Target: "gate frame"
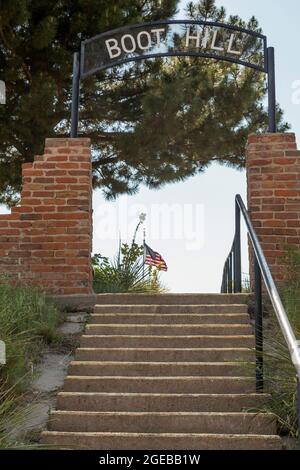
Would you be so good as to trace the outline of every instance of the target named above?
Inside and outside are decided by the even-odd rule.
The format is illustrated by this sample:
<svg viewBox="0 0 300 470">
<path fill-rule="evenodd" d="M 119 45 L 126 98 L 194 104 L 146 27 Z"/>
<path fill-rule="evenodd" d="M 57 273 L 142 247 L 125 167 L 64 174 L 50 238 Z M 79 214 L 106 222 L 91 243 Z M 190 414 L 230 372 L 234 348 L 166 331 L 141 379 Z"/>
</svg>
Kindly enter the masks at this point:
<svg viewBox="0 0 300 470">
<path fill-rule="evenodd" d="M 171 20 L 169 21 L 159 21 L 136 24 L 114 29 L 100 34 L 81 42 L 80 52 L 75 52 L 73 58 L 72 100 L 71 119 L 71 129 L 70 138 L 76 138 L 78 134 L 79 111 L 80 97 L 80 81 L 89 75 L 94 74 L 101 70 L 105 70 L 114 66 L 130 62 L 157 57 L 178 57 L 182 56 L 189 57 L 204 57 L 213 59 L 219 61 L 225 61 L 234 63 L 266 73 L 268 77 L 268 107 L 269 133 L 277 133 L 276 120 L 276 92 L 275 69 L 275 52 L 274 47 L 268 47 L 267 42 L 267 36 L 248 29 L 238 27 L 224 23 L 196 20 Z M 119 60 L 103 66 L 100 66 L 85 74 L 83 70 L 84 50 L 86 44 L 110 35 L 143 27 L 148 27 L 162 25 L 173 25 L 175 24 L 196 25 L 223 28 L 232 31 L 241 32 L 263 40 L 264 51 L 264 65 L 263 67 L 241 60 L 230 57 L 223 56 L 201 52 L 178 51 L 149 54 L 144 54 Z"/>
</svg>

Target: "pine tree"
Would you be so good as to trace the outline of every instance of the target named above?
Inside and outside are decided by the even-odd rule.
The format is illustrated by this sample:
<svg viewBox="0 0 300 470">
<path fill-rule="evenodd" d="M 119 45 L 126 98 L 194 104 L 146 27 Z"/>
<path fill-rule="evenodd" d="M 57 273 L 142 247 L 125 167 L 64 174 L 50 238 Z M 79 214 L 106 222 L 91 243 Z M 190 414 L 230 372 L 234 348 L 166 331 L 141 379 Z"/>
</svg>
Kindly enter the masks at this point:
<svg viewBox="0 0 300 470">
<path fill-rule="evenodd" d="M 81 92 L 80 135 L 92 137 L 93 150 L 94 186 L 102 188 L 107 197 L 116 197 L 121 193 L 135 193 L 142 183 L 155 189 L 164 184 L 184 179 L 203 170 L 213 161 L 240 167 L 244 165 L 244 146 L 249 132 L 266 130 L 267 117 L 263 105 L 265 86 L 263 74 L 231 64 L 205 59 L 176 58 L 151 60 L 118 67 L 84 81 Z M 34 155 L 42 152 L 45 137 L 68 135 L 70 124 L 72 53 L 79 49 L 80 41 L 106 30 L 132 23 L 169 18 L 175 13 L 178 0 L 109 0 L 60 0 L 2 0 L 0 7 L 0 78 L 7 83 L 7 106 L 0 106 L 0 201 L 11 205 L 16 199 L 21 185 L 21 163 L 32 160 Z M 190 18 L 225 21 L 259 31 L 258 22 L 253 18 L 247 23 L 236 16 L 226 19 L 225 9 L 216 7 L 214 0 L 202 0 L 189 6 L 187 12 Z M 282 122 L 282 112 L 278 108 L 278 119 L 283 130 L 287 127 Z"/>
</svg>

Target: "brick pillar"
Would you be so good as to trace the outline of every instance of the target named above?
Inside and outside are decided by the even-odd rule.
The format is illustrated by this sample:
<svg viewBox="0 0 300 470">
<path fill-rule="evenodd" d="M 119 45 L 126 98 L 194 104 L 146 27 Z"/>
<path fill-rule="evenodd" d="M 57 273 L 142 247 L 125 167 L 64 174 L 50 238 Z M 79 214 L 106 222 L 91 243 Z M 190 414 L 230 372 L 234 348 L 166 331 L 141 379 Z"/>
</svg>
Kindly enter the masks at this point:
<svg viewBox="0 0 300 470">
<path fill-rule="evenodd" d="M 24 163 L 22 169 L 23 183 L 20 206 L 12 208 L 12 214 L 0 215 L 0 272 L 9 275 L 12 279 L 25 283 L 37 285 L 49 294 L 88 294 L 92 292 L 91 252 L 92 248 L 92 175 L 90 145 L 89 139 L 46 139 L 44 156 L 36 156 L 33 163 Z"/>
<path fill-rule="evenodd" d="M 253 224 L 256 230 L 275 281 L 280 284 L 284 277 L 284 272 L 282 260 L 283 250 L 287 245 L 300 248 L 300 153 L 297 149 L 294 133 L 280 134 L 251 135 L 248 140 L 247 151 L 248 206 Z"/>
</svg>

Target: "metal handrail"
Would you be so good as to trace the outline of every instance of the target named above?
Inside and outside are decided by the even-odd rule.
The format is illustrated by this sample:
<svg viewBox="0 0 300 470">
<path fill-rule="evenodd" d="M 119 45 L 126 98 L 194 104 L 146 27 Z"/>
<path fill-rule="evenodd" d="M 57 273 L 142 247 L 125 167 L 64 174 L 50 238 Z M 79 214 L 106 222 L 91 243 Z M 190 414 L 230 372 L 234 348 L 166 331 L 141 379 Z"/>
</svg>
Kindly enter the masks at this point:
<svg viewBox="0 0 300 470">
<path fill-rule="evenodd" d="M 255 334 L 256 356 L 256 385 L 257 391 L 263 392 L 263 325 L 261 280 L 264 280 L 265 287 L 275 312 L 282 333 L 289 351 L 292 362 L 296 370 L 297 380 L 297 407 L 299 434 L 300 440 L 300 342 L 297 340 L 282 302 L 260 243 L 246 208 L 241 196 L 237 195 L 235 199 L 235 235 L 233 244 L 224 266 L 221 293 L 242 293 L 241 272 L 241 250 L 240 215 L 242 214 L 247 228 L 250 241 L 253 248 L 254 256 L 254 276 L 255 314 Z"/>
</svg>

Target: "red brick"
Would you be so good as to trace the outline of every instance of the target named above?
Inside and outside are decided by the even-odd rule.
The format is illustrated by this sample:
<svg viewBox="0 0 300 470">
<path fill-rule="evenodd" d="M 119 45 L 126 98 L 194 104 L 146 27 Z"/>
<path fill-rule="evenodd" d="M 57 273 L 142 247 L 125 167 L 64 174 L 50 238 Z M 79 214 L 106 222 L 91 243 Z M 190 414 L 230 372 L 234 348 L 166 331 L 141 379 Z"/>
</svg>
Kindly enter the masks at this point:
<svg viewBox="0 0 300 470">
<path fill-rule="evenodd" d="M 22 163 L 22 173 L 24 170 L 31 169 L 33 168 L 33 162 L 26 162 Z"/>
<path fill-rule="evenodd" d="M 42 170 L 30 169 L 32 170 L 27 169 L 25 171 L 24 169 L 22 173 L 23 177 L 35 177 L 44 176 L 44 172 Z"/>
<path fill-rule="evenodd" d="M 80 168 L 79 163 L 73 162 L 66 162 L 62 163 L 57 163 L 56 167 L 59 169 L 66 169 L 71 170 L 78 169 Z"/>
<path fill-rule="evenodd" d="M 20 214 L 20 219 L 23 220 L 38 220 L 42 218 L 43 217 L 39 214 L 28 214 L 24 213 L 26 214 Z"/>
<path fill-rule="evenodd" d="M 52 243 L 48 242 L 46 243 L 42 243 L 41 249 L 42 248 L 44 250 L 63 250 L 65 247 L 65 243 L 60 243 L 55 241 L 55 238 L 54 241 Z"/>
<path fill-rule="evenodd" d="M 84 212 L 77 212 L 75 213 L 57 213 L 49 214 L 48 220 L 64 220 L 64 219 L 68 221 L 69 220 L 82 220 L 87 219 L 89 218 L 89 214 Z M 44 218 L 47 219 L 47 215 L 44 215 Z"/>
<path fill-rule="evenodd" d="M 42 203 L 40 198 L 22 198 L 22 205 L 30 205 L 34 206 L 41 205 Z"/>
<path fill-rule="evenodd" d="M 90 138 L 69 138 L 67 141 L 67 145 L 70 147 L 87 147 L 89 152 L 90 152 L 90 146 L 91 142 Z"/>
<path fill-rule="evenodd" d="M 80 167 L 82 169 L 91 170 L 92 168 L 92 166 L 90 162 L 80 162 L 79 168 Z"/>
<path fill-rule="evenodd" d="M 263 211 L 273 211 L 274 213 L 278 212 L 285 211 L 285 207 L 284 204 L 280 205 L 272 204 L 262 204 L 261 209 Z"/>
<path fill-rule="evenodd" d="M 84 184 L 77 184 L 75 185 L 70 185 L 69 188 L 71 191 L 77 191 L 75 192 L 82 191 L 86 191 L 87 187 L 87 185 L 86 184 L 82 185 Z"/>
<path fill-rule="evenodd" d="M 32 193 L 32 197 L 39 198 L 53 198 L 54 196 L 54 192 L 42 191 L 33 191 Z"/>
<path fill-rule="evenodd" d="M 274 163 L 275 165 L 288 166 L 286 165 L 290 166 L 294 165 L 296 163 L 296 159 L 286 158 L 277 158 L 279 159 L 274 159 Z"/>
<path fill-rule="evenodd" d="M 253 190 L 251 195 L 254 197 L 261 197 L 272 196 L 274 195 L 273 191 L 269 190 L 263 190 L 257 191 L 255 190 L 254 192 Z"/>
<path fill-rule="evenodd" d="M 286 151 L 285 154 L 286 157 L 294 157 L 299 158 L 300 156 L 300 151 L 295 150 L 293 151 Z"/>
<path fill-rule="evenodd" d="M 77 183 L 78 181 L 78 179 L 73 177 L 58 177 L 57 179 L 56 177 L 56 182 L 59 183 L 68 184 Z"/>
<path fill-rule="evenodd" d="M 51 212 L 55 212 L 56 211 L 56 207 L 55 206 L 51 206 L 47 205 L 49 206 L 38 206 L 34 208 L 34 212 L 43 213 Z"/>
<path fill-rule="evenodd" d="M 25 190 L 29 191 L 30 190 L 43 190 L 44 188 L 45 187 L 41 184 L 33 183 L 26 183 L 25 188 Z M 24 189 L 24 186 L 23 187 Z"/>
<path fill-rule="evenodd" d="M 78 223 L 74 220 L 66 220 L 64 221 L 56 220 L 55 225 L 55 227 L 62 227 L 67 228 L 72 227 L 76 234 L 76 232 L 78 228 Z"/>
<path fill-rule="evenodd" d="M 258 159 L 254 160 L 251 160 L 251 166 L 253 167 L 257 167 L 261 168 L 263 166 L 268 166 L 272 164 L 272 159 Z"/>
<path fill-rule="evenodd" d="M 41 250 L 36 250 L 31 251 L 31 257 L 36 257 L 40 259 L 45 258 L 53 258 L 55 252 L 51 250 L 47 251 Z"/>
<path fill-rule="evenodd" d="M 39 177 L 34 179 L 34 181 L 37 183 L 47 184 L 54 183 L 54 178 L 50 177 Z"/>
<path fill-rule="evenodd" d="M 299 217 L 298 213 L 286 212 L 282 212 L 284 213 L 278 213 L 274 214 L 275 219 L 290 220 L 294 220 L 299 218 Z"/>
<path fill-rule="evenodd" d="M 297 173 L 282 173 L 284 174 L 279 174 L 273 175 L 273 179 L 276 181 L 291 181 L 298 180 L 299 177 Z"/>
<path fill-rule="evenodd" d="M 67 186 L 62 184 L 56 184 L 47 186 L 44 187 L 45 191 L 62 191 L 66 190 Z M 53 195 L 51 196 L 49 193 L 49 197 L 52 197 L 54 196 L 54 193 L 50 193 Z"/>
<path fill-rule="evenodd" d="M 65 205 L 57 207 L 57 212 L 63 213 L 61 212 L 68 213 L 79 212 L 83 211 L 88 212 L 89 210 L 89 205 L 86 203 L 85 205 L 81 204 L 80 206 L 78 205 L 71 206 L 73 205 L 67 206 Z"/>
<path fill-rule="evenodd" d="M 19 235 L 19 230 L 17 229 L 10 229 L 5 227 L 1 227 L 0 232 L 1 238 L 1 242 L 2 244 L 3 236 L 4 235 L 8 235 L 6 236 L 13 235 Z"/>
<path fill-rule="evenodd" d="M 66 204 L 66 200 L 61 198 L 62 197 L 58 198 L 52 197 L 54 198 L 44 198 L 43 203 L 47 206 L 52 206 L 50 205 L 57 206 L 61 206 Z"/>
<path fill-rule="evenodd" d="M 64 162 L 66 161 L 66 157 L 65 156 L 57 155 L 53 155 L 49 157 L 47 157 L 47 161 L 50 162 Z"/>
<path fill-rule="evenodd" d="M 261 169 L 261 173 L 264 174 L 272 174 L 272 175 L 276 174 L 280 174 L 284 172 L 284 168 L 279 166 L 276 166 L 278 167 L 271 165 L 273 166 L 268 167 L 264 167 Z"/>
<path fill-rule="evenodd" d="M 287 227 L 291 227 L 300 228 L 300 221 L 298 220 L 287 220 Z"/>
<path fill-rule="evenodd" d="M 66 232 L 66 228 L 64 227 L 48 227 L 47 229 L 47 233 L 50 235 L 58 235 L 65 234 Z"/>
<path fill-rule="evenodd" d="M 46 171 L 44 170 L 55 169 L 56 167 L 57 166 L 53 163 L 50 163 L 45 161 L 41 162 L 37 162 L 34 164 L 34 168 L 40 169 Z"/>
<path fill-rule="evenodd" d="M 86 153 L 83 156 L 82 150 L 80 154 L 81 155 L 70 155 L 68 160 L 71 162 L 85 162 L 83 163 L 90 166 L 88 167 L 85 168 L 90 168 L 91 166 L 91 157 L 90 152 Z M 72 149 L 73 151 L 74 153 L 74 149 Z M 76 150 L 77 152 L 77 149 Z"/>
<path fill-rule="evenodd" d="M 255 212 L 255 214 L 253 214 L 252 219 L 258 219 L 264 221 L 264 220 L 273 219 L 274 217 L 274 213 L 270 212 Z M 251 212 L 252 214 L 252 209 Z"/>
<path fill-rule="evenodd" d="M 21 193 L 22 201 L 23 199 L 24 198 L 29 197 L 30 199 L 31 195 L 31 191 L 26 191 L 22 190 Z"/>
<path fill-rule="evenodd" d="M 275 190 L 275 196 L 277 196 L 282 197 L 280 196 L 289 197 L 294 197 L 299 194 L 299 198 L 300 196 L 300 191 L 294 190 Z"/>
<path fill-rule="evenodd" d="M 66 138 L 46 138 L 45 145 L 46 149 L 48 147 L 55 147 L 59 148 L 63 147 L 67 147 L 68 143 L 68 139 Z"/>
</svg>

